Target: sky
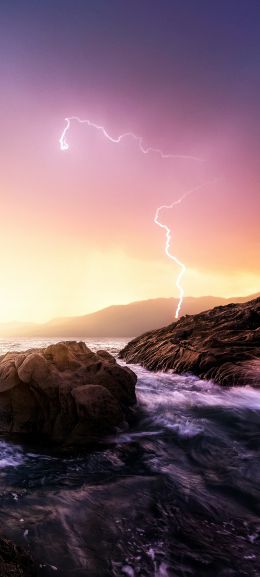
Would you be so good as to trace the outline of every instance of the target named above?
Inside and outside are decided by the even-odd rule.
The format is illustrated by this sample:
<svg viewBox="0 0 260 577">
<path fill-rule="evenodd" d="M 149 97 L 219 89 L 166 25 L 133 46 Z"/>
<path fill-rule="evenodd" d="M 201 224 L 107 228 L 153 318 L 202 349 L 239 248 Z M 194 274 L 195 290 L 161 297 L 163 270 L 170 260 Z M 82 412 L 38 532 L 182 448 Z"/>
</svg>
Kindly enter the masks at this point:
<svg viewBox="0 0 260 577">
<path fill-rule="evenodd" d="M 195 189 L 182 203 L 160 213 L 160 220 L 172 230 L 171 252 L 188 267 L 182 283 L 187 295 L 239 296 L 258 292 L 260 285 L 259 232 L 260 196 L 259 151 L 260 53 L 260 4 L 258 0 L 141 0 L 1 0 L 0 61 L 1 167 L 0 174 L 1 220 L 0 233 L 1 251 L 0 322 L 18 321 L 43 322 L 54 317 L 80 315 L 111 305 L 149 298 L 177 296 L 176 279 L 180 268 L 165 256 L 165 232 L 153 222 L 157 206 L 172 203 L 188 191 Z M 73 121 L 67 136 L 70 150 L 60 151 L 59 140 L 67 117 L 76 116 L 101 125 L 114 137 L 129 131 L 142 136 L 144 144 L 172 154 L 197 158 L 161 158 L 157 153 L 143 154 L 133 139 L 127 137 L 119 144 L 110 143 L 99 131 Z"/>
</svg>

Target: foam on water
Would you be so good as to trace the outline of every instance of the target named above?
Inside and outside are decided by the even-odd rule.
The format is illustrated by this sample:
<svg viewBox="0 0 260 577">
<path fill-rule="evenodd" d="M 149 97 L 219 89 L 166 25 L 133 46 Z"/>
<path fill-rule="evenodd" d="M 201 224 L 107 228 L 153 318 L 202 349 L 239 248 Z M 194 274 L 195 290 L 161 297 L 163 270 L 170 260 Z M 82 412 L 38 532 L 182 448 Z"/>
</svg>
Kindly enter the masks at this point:
<svg viewBox="0 0 260 577">
<path fill-rule="evenodd" d="M 17 445 L 10 444 L 4 441 L 0 441 L 0 469 L 4 469 L 10 467 L 16 467 L 24 463 L 26 458 L 23 451 L 21 447 Z"/>
<path fill-rule="evenodd" d="M 235 577 L 251 577 L 246 568 L 240 575 L 241 560 L 251 564 L 255 563 L 259 533 L 256 517 L 257 505 L 259 501 L 259 449 L 260 391 L 249 387 L 228 389 L 192 376 L 149 372 L 139 366 L 132 366 L 137 375 L 138 417 L 128 430 L 120 430 L 109 437 L 99 450 L 79 456 L 56 456 L 32 447 L 27 450 L 16 444 L 0 440 L 0 491 L 12 496 L 0 500 L 0 520 L 4 525 L 8 536 L 23 544 L 25 539 L 34 556 L 40 559 L 42 576 L 50 577 L 54 569 L 66 577 L 73 575 L 100 577 L 107 575 L 112 577 L 150 575 L 157 577 L 207 576 L 216 577 L 227 575 L 225 568 L 230 566 Z M 10 351 L 42 347 L 61 340 L 70 339 L 21 339 L 0 341 L 0 354 Z M 116 356 L 128 339 L 84 339 L 80 337 L 72 340 L 84 340 L 92 350 L 105 349 Z M 212 573 L 205 572 L 210 558 L 213 562 Z M 216 557 L 220 566 L 220 574 L 213 565 Z"/>
<path fill-rule="evenodd" d="M 260 389 L 255 389 L 249 386 L 226 388 L 219 386 L 212 382 L 203 380 L 191 375 L 181 375 L 165 373 L 151 373 L 137 366 L 133 366 L 139 377 L 137 389 L 140 402 L 146 406 L 152 409 L 161 405 L 166 406 L 188 408 L 195 406 L 210 406 L 232 408 L 246 408 L 256 410 L 260 410 Z"/>
</svg>

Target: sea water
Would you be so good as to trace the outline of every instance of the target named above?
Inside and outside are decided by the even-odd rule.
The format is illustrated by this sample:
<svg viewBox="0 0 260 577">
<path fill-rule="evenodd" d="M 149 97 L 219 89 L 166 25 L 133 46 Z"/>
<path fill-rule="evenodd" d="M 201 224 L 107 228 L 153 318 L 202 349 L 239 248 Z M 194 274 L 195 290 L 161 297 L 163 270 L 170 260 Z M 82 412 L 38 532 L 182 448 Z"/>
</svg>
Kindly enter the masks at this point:
<svg viewBox="0 0 260 577">
<path fill-rule="evenodd" d="M 38 575 L 49 576 L 54 574 L 66 577 L 136 577 L 256 577 L 260 576 L 259 547 L 260 522 L 259 517 L 259 490 L 260 390 L 247 387 L 222 388 L 211 382 L 203 381 L 191 375 L 152 373 L 139 366 L 131 366 L 138 376 L 137 391 L 139 410 L 137 421 L 131 428 L 109 436 L 101 446 L 90 452 L 76 456 L 60 455 L 46 447 L 35 447 L 33 442 L 25 445 L 21 439 L 12 441 L 2 437 L 0 443 L 0 520 L 4 533 L 17 543 L 29 549 L 36 562 Z M 21 339 L 0 339 L 0 355 L 6 352 L 44 346 L 62 339 Z M 92 350 L 105 349 L 116 356 L 128 339 L 83 339 Z"/>
</svg>

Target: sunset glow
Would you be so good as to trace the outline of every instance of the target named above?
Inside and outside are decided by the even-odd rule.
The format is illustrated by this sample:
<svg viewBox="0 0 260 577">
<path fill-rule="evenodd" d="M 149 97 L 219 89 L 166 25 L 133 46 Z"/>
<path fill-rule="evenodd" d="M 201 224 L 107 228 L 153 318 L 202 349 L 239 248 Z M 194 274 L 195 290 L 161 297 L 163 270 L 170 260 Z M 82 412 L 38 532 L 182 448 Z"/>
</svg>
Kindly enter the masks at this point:
<svg viewBox="0 0 260 577">
<path fill-rule="evenodd" d="M 198 37 L 191 34 L 188 46 L 177 34 L 178 23 L 164 21 L 161 27 L 165 40 L 157 44 L 156 7 L 141 10 L 138 21 L 119 5 L 116 19 L 110 20 L 109 9 L 101 27 L 96 21 L 95 10 L 85 23 L 68 17 L 72 4 L 62 13 L 50 4 L 45 10 L 53 25 L 45 30 L 45 12 L 31 10 L 24 14 L 22 7 L 15 2 L 16 12 L 6 4 L 1 40 L 2 52 L 5 56 L 0 65 L 2 88 L 0 96 L 2 114 L 1 131 L 1 249 L 0 323 L 13 320 L 44 321 L 57 316 L 81 315 L 109 305 L 162 296 L 178 296 L 176 285 L 178 266 L 166 258 L 164 231 L 154 224 L 156 209 L 163 204 L 170 205 L 190 189 L 199 188 L 179 205 L 160 213 L 160 219 L 172 230 L 171 251 L 188 267 L 182 282 L 186 295 L 240 296 L 257 292 L 260 286 L 259 233 L 259 216 L 260 212 L 257 141 L 255 118 L 259 84 L 253 52 L 250 66 L 238 67 L 242 46 L 252 41 L 245 30 L 227 29 L 220 50 L 215 51 L 216 38 L 202 38 L 201 68 L 194 69 L 193 53 L 201 49 Z M 127 132 L 142 135 L 144 145 L 171 153 L 178 158 L 163 158 L 155 152 L 143 155 L 132 139 L 124 139 L 119 147 L 113 145 L 98 131 L 73 123 L 69 134 L 70 154 L 60 152 L 58 139 L 64 127 L 64 118 L 75 114 L 82 118 L 89 118 L 115 135 Z M 147 11 L 150 15 L 147 33 L 151 42 L 143 47 L 141 29 L 146 21 Z M 153 66 L 147 67 L 149 49 L 154 56 Z M 15 43 L 10 35 L 10 24 L 16 29 Z M 223 58 L 227 53 L 230 64 L 223 65 Z M 205 160 L 199 163 L 189 156 Z"/>
</svg>

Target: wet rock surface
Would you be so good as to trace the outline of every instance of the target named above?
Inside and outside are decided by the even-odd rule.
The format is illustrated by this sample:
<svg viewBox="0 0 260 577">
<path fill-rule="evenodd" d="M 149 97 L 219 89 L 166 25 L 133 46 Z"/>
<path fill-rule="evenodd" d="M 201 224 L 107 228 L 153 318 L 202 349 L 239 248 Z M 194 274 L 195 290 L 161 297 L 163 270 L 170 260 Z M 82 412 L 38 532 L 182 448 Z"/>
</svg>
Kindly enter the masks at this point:
<svg viewBox="0 0 260 577">
<path fill-rule="evenodd" d="M 30 555 L 21 548 L 15 545 L 9 540 L 0 536 L 0 577 L 36 577 L 36 570 Z"/>
<path fill-rule="evenodd" d="M 98 445 L 92 450 L 63 453 L 47 444 L 46 449 L 33 442 L 19 443 L 5 439 L 0 441 L 0 523 L 9 539 L 29 551 L 35 562 L 37 577 L 126 577 L 260 577 L 259 442 L 260 389 L 251 387 L 222 387 L 212 382 L 206 382 L 194 376 L 165 373 L 152 373 L 137 365 L 137 380 L 138 415 L 130 429 L 108 435 L 105 446 Z M 109 350 L 117 354 L 113 341 Z"/>
<path fill-rule="evenodd" d="M 101 437 L 126 423 L 136 402 L 135 391 L 136 375 L 130 369 L 119 366 L 112 355 L 104 351 L 93 352 L 82 342 L 69 341 L 57 343 L 41 349 L 31 349 L 25 352 L 11 352 L 0 357 L 0 432 L 10 434 L 29 434 L 34 433 L 62 445 L 83 445 Z"/>
<path fill-rule="evenodd" d="M 229 386 L 236 385 L 260 386 L 260 297 L 243 304 L 231 304 L 215 308 L 196 315 L 186 315 L 179 320 L 162 329 L 151 331 L 131 341 L 120 353 L 120 357 L 131 363 L 140 364 L 146 368 L 155 371 L 165 371 L 172 369 L 180 374 L 191 373 L 205 379 L 213 379 L 216 383 Z"/>
</svg>

